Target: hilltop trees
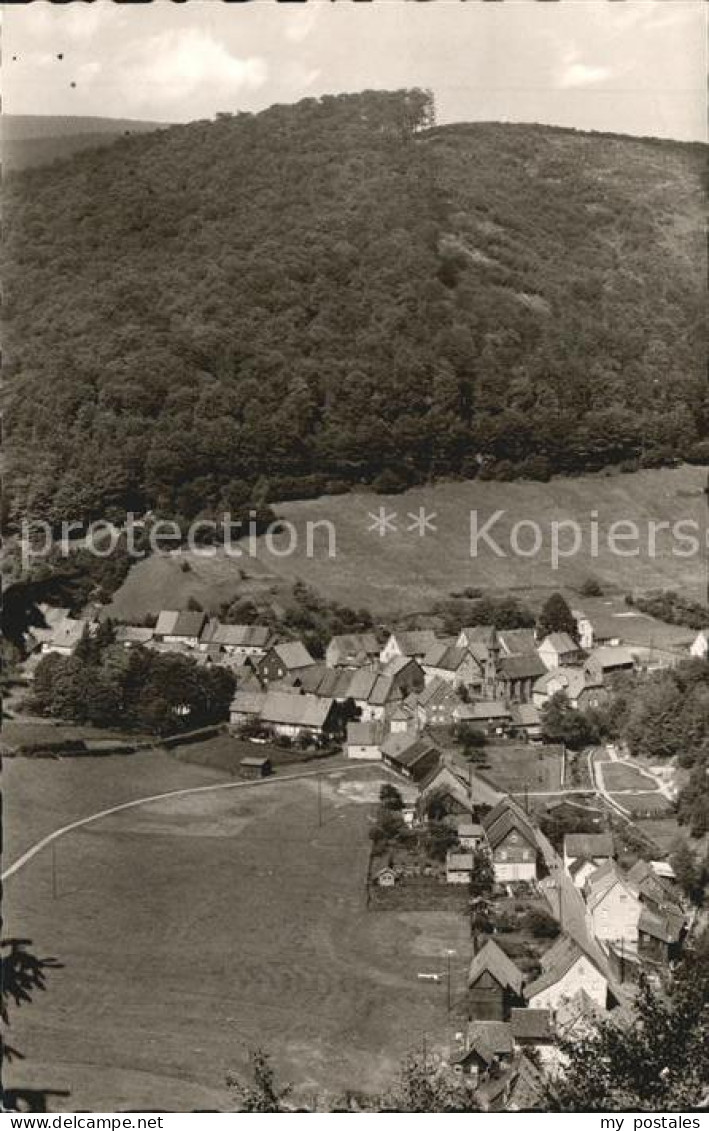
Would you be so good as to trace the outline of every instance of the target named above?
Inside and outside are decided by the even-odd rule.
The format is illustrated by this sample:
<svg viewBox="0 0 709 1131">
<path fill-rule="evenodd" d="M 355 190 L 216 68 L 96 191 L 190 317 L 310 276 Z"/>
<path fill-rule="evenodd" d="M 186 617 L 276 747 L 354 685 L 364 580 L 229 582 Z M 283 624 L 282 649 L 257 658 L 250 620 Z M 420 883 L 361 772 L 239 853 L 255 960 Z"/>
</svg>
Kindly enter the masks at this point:
<svg viewBox="0 0 709 1131">
<path fill-rule="evenodd" d="M 395 490 L 442 475 L 545 478 L 626 461 L 668 462 L 707 434 L 703 344 L 701 148 L 525 126 L 482 124 L 434 129 L 435 110 L 430 92 L 411 90 L 325 97 L 124 138 L 110 146 L 11 176 L 5 189 L 4 364 L 8 381 L 8 519 L 27 514 L 56 522 L 149 508 L 185 521 L 231 511 L 243 516 L 283 499 L 336 492 L 364 482 Z M 688 230 L 679 255 L 657 234 L 679 198 Z M 72 277 L 72 303 L 67 308 L 66 275 Z"/>
</svg>

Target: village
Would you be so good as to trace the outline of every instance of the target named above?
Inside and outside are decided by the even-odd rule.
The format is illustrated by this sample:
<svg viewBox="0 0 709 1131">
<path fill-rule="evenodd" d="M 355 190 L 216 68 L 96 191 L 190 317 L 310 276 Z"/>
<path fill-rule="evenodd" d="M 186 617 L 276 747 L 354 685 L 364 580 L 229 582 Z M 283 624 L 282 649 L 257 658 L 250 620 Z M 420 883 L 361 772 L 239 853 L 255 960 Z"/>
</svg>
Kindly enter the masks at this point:
<svg viewBox="0 0 709 1131">
<path fill-rule="evenodd" d="M 239 741 L 238 777 L 257 781 L 279 771 L 268 751 L 325 751 L 345 764 L 372 767 L 386 775 L 373 827 L 367 886 L 370 911 L 398 907 L 455 911 L 470 921 L 469 967 L 464 991 L 451 988 L 450 969 L 421 970 L 418 978 L 444 984 L 448 996 L 449 1038 L 434 1054 L 448 1070 L 469 1080 L 484 1111 L 519 1110 L 534 1107 L 543 1091 L 545 1074 L 564 1064 L 564 1043 L 580 1039 L 601 1017 L 630 1008 L 642 973 L 659 987 L 680 955 L 695 915 L 662 848 L 641 833 L 629 857 L 626 830 L 636 828 L 622 791 L 610 794 L 603 777 L 630 763 L 614 748 L 581 754 L 544 740 L 543 710 L 556 697 L 579 713 L 607 702 L 616 677 L 648 666 L 648 653 L 627 645 L 612 630 L 575 609 L 577 633 L 552 632 L 540 639 L 533 629 L 499 630 L 488 624 L 463 627 L 457 636 L 443 637 L 430 628 L 334 635 L 318 662 L 300 639 L 283 639 L 267 624 L 224 624 L 200 610 L 161 610 L 153 626 L 115 625 L 115 646 L 187 655 L 199 666 L 229 669 L 237 682 L 225 730 Z M 45 628 L 33 629 L 33 648 L 25 665 L 27 682 L 46 655 L 68 656 L 98 631 L 99 619 L 72 618 L 66 610 L 44 608 Z M 672 784 L 645 771 L 648 789 L 670 809 Z M 697 634 L 687 654 L 706 659 L 709 631 Z M 589 778 L 578 788 L 578 766 L 587 757 Z M 502 780 L 498 765 L 512 758 L 512 777 Z M 553 767 L 549 782 L 536 766 Z"/>
</svg>

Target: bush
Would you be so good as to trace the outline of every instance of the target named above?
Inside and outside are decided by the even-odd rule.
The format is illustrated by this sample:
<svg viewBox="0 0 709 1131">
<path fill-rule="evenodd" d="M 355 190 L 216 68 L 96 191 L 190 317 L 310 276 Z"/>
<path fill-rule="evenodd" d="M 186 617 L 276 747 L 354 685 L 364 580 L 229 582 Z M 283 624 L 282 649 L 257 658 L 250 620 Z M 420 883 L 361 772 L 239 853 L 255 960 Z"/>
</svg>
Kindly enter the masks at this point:
<svg viewBox="0 0 709 1131">
<path fill-rule="evenodd" d="M 524 915 L 524 926 L 536 938 L 555 938 L 560 932 L 560 928 L 558 923 L 551 914 L 545 908 L 539 907 L 537 908 L 532 908 Z"/>
<path fill-rule="evenodd" d="M 387 468 L 378 475 L 373 481 L 372 486 L 375 492 L 379 494 L 397 494 L 406 490 L 409 485 L 405 477 L 395 470 Z"/>
<path fill-rule="evenodd" d="M 589 577 L 581 584 L 579 591 L 581 596 L 588 597 L 599 597 L 603 596 L 603 590 L 597 578 Z"/>
<path fill-rule="evenodd" d="M 688 463 L 700 465 L 704 465 L 709 464 L 709 440 L 700 440 L 687 448 L 685 452 L 685 458 Z"/>
</svg>

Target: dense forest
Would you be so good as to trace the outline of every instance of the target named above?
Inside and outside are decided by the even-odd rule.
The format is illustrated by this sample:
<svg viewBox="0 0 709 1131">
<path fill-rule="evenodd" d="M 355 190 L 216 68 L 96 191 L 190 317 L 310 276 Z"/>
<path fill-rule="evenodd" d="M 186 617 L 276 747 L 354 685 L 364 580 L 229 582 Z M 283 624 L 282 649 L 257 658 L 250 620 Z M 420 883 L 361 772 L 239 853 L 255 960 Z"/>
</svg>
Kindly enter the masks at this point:
<svg viewBox="0 0 709 1131">
<path fill-rule="evenodd" d="M 443 475 L 540 478 L 608 466 L 650 466 L 680 458 L 708 461 L 709 418 L 704 338 L 704 147 L 591 134 L 540 126 L 499 124 L 436 126 L 432 96 L 422 90 L 327 97 L 125 137 L 109 146 L 8 176 L 5 196 L 4 363 L 7 379 L 7 520 L 25 513 L 59 522 L 150 508 L 185 518 L 368 484 L 387 492 Z"/>
</svg>

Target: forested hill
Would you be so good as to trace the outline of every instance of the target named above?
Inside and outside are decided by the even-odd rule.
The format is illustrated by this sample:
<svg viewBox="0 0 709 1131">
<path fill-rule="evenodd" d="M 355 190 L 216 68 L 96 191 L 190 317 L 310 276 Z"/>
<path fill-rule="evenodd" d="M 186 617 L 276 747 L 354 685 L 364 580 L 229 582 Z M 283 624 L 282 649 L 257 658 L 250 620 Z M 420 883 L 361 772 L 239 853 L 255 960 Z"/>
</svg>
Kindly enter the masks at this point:
<svg viewBox="0 0 709 1131">
<path fill-rule="evenodd" d="M 434 128 L 429 96 L 416 91 L 327 97 L 124 138 L 111 146 L 7 178 L 4 365 L 8 379 L 8 480 L 12 510 L 65 519 L 148 505 L 182 515 L 345 488 L 362 480 L 388 490 L 442 474 L 539 477 L 641 459 L 646 466 L 681 456 L 705 459 L 708 414 L 704 340 L 703 147 L 522 125 L 482 124 Z"/>
<path fill-rule="evenodd" d="M 2 168 L 6 171 L 47 164 L 59 158 L 66 157 L 84 149 L 113 143 L 118 137 L 160 129 L 159 124 L 139 120 L 76 116 L 44 115 L 21 115 L 3 114 L 0 120 L 0 131 L 2 138 Z"/>
</svg>

